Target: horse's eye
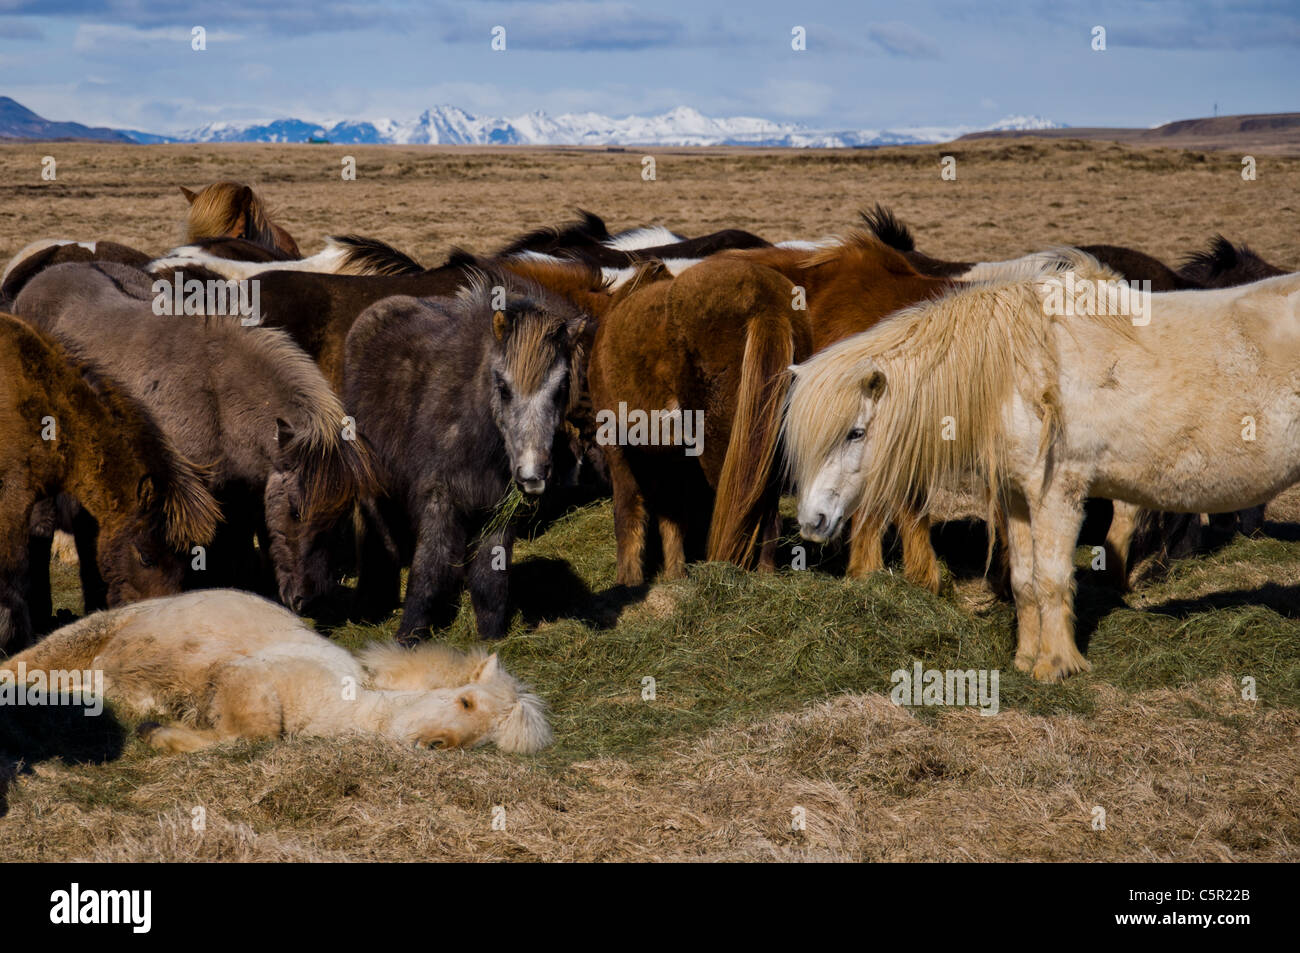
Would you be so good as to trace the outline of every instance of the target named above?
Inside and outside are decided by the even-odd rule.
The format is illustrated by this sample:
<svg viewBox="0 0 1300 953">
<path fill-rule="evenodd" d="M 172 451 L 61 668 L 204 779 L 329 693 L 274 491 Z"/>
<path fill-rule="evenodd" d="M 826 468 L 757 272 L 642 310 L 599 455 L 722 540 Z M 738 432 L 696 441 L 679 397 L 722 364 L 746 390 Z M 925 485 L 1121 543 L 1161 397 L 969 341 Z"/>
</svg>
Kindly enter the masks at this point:
<svg viewBox="0 0 1300 953">
<path fill-rule="evenodd" d="M 853 428 L 848 434 L 846 440 L 848 442 L 855 442 L 861 440 L 865 437 L 865 428 Z"/>
<path fill-rule="evenodd" d="M 156 561 L 142 550 L 137 549 L 136 551 L 138 560 L 141 566 L 145 568 L 151 568 L 156 565 Z"/>
<path fill-rule="evenodd" d="M 468 695 L 464 695 L 460 697 L 459 701 L 465 711 L 472 711 L 475 707 L 475 702 L 472 696 Z"/>
<path fill-rule="evenodd" d="M 504 381 L 498 380 L 497 383 L 497 392 L 499 397 L 502 402 L 509 402 L 512 397 L 510 387 Z"/>
</svg>

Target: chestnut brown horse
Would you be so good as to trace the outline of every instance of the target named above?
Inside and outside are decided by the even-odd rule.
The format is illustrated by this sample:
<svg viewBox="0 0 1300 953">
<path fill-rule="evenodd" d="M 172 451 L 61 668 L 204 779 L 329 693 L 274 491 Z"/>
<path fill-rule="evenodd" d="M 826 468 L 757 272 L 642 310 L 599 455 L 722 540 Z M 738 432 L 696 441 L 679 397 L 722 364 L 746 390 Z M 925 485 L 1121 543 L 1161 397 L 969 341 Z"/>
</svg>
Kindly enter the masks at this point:
<svg viewBox="0 0 1300 953">
<path fill-rule="evenodd" d="M 48 593 L 49 546 L 29 550 L 29 527 L 34 506 L 64 493 L 74 497 L 95 521 L 95 554 L 109 606 L 179 591 L 188 551 L 192 545 L 207 545 L 214 533 L 219 507 L 205 487 L 204 475 L 166 439 L 150 415 L 115 382 L 72 360 L 58 343 L 13 316 L 0 315 L 0 483 L 4 491 L 0 496 L 0 648 L 12 652 L 26 645 L 33 635 L 27 595 L 33 586 Z"/>
<path fill-rule="evenodd" d="M 839 244 L 814 252 L 772 247 L 723 252 L 689 268 L 669 281 L 655 281 L 627 295 L 604 316 L 596 335 L 590 371 L 592 401 L 599 420 L 608 426 L 598 434 L 613 481 L 619 582 L 634 586 L 644 581 L 646 532 L 651 518 L 657 522 L 666 577 L 682 574 L 687 557 L 699 554 L 745 566 L 774 567 L 779 522 L 780 469 L 777 465 L 781 409 L 788 382 L 787 367 L 833 342 L 867 328 L 892 311 L 944 293 L 953 283 L 921 275 L 899 254 L 865 233 L 855 233 Z M 907 514 L 885 514 L 900 523 L 908 578 L 937 590 L 938 572 L 926 520 Z M 881 518 L 857 526 L 849 572 L 860 576 L 883 565 L 880 540 L 886 520 Z M 670 438 L 683 438 L 692 412 L 704 415 L 697 448 L 661 438 L 665 420 Z M 628 423 L 638 411 L 638 420 L 659 421 L 660 434 L 636 434 Z"/>
<path fill-rule="evenodd" d="M 284 228 L 272 221 L 266 204 L 250 186 L 231 181 L 222 181 L 207 186 L 196 192 L 181 186 L 180 190 L 190 205 L 184 223 L 184 240 L 190 243 L 205 239 L 224 238 L 243 239 L 268 249 L 278 251 L 291 258 L 301 258 L 301 253 L 294 239 Z"/>
</svg>

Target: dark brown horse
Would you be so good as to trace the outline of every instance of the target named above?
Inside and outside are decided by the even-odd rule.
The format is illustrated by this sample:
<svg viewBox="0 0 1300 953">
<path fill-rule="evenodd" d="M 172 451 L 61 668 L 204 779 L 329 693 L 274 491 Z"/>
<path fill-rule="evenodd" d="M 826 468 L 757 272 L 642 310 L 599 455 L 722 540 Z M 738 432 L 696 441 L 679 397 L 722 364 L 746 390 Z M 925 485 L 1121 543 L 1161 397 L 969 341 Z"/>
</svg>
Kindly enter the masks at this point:
<svg viewBox="0 0 1300 953">
<path fill-rule="evenodd" d="M 579 220 L 564 225 L 539 228 L 516 239 L 496 252 L 492 257 L 501 260 L 539 255 L 578 261 L 601 268 L 629 268 L 645 261 L 677 259 L 700 259 L 724 250 L 767 247 L 770 243 L 758 236 L 740 229 L 727 229 L 694 238 L 687 238 L 662 228 L 638 228 L 611 235 L 600 217 L 579 209 Z"/>
<path fill-rule="evenodd" d="M 189 547 L 208 543 L 213 534 L 219 511 L 198 468 L 176 450 L 147 412 L 114 381 L 71 359 L 59 345 L 17 318 L 0 314 L 0 548 L 0 648 L 12 652 L 30 642 L 32 628 L 28 605 L 29 588 L 48 593 L 49 543 L 29 549 L 29 528 L 35 505 L 65 493 L 76 499 L 93 520 L 95 561 L 104 582 L 104 599 L 109 606 L 179 591 Z"/>
<path fill-rule="evenodd" d="M 20 291 L 40 271 L 58 264 L 71 263 L 86 263 L 102 261 L 119 263 L 138 268 L 144 267 L 150 260 L 150 256 L 139 250 L 112 241 L 92 241 L 82 242 L 60 239 L 48 239 L 31 243 L 16 254 L 10 261 L 0 281 L 0 309 L 10 310 Z"/>
<path fill-rule="evenodd" d="M 1204 286 L 1186 275 L 1176 271 L 1154 257 L 1135 249 L 1104 244 L 1075 246 L 1094 257 L 1129 281 L 1150 281 L 1152 292 L 1196 289 Z M 960 279 L 980 263 L 935 259 L 917 250 L 910 229 L 896 217 L 891 209 L 878 203 L 872 210 L 860 212 L 860 216 L 869 231 L 887 245 L 902 253 L 917 270 L 927 275 Z"/>
<path fill-rule="evenodd" d="M 568 303 L 521 279 L 495 274 L 477 276 L 454 298 L 389 297 L 366 310 L 353 325 L 346 342 L 344 395 L 361 431 L 374 447 L 383 473 L 383 493 L 367 508 L 359 596 L 365 613 L 385 612 L 397 599 L 400 566 L 411 565 L 398 641 L 409 642 L 453 620 L 466 581 L 481 638 L 503 637 L 509 617 L 508 575 L 514 528 L 499 510 L 512 486 L 529 495 L 540 495 L 552 481 L 553 452 L 571 399 L 574 356 L 586 318 Z"/>
<path fill-rule="evenodd" d="M 1246 245 L 1234 245 L 1221 234 L 1214 234 L 1206 249 L 1189 254 L 1180 265 L 1179 272 L 1184 278 L 1206 288 L 1221 288 L 1232 287 L 1288 273 L 1282 269 L 1267 262 Z"/>
</svg>

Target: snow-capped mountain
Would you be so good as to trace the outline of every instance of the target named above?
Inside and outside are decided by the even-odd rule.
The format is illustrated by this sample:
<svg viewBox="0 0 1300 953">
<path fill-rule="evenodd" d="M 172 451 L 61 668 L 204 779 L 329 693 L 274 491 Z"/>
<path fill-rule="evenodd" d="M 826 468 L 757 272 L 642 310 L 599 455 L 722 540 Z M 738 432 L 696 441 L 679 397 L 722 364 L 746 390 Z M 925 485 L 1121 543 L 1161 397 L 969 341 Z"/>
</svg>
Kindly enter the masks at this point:
<svg viewBox="0 0 1300 953">
<path fill-rule="evenodd" d="M 829 130 L 751 117 L 710 118 L 694 109 L 682 106 L 657 116 L 612 117 L 593 112 L 567 113 L 552 117 L 540 110 L 512 117 L 476 117 L 455 106 L 444 105 L 427 110 L 414 120 L 385 119 L 312 123 L 297 119 L 280 119 L 264 123 L 213 122 L 177 136 L 176 141 L 215 142 L 303 142 L 313 138 L 344 144 L 586 145 L 671 146 L 737 145 L 827 148 L 945 142 L 969 132 L 985 130 L 1062 128 L 1062 124 L 1037 116 L 1009 116 L 993 126 L 922 126 L 891 129 Z"/>
</svg>

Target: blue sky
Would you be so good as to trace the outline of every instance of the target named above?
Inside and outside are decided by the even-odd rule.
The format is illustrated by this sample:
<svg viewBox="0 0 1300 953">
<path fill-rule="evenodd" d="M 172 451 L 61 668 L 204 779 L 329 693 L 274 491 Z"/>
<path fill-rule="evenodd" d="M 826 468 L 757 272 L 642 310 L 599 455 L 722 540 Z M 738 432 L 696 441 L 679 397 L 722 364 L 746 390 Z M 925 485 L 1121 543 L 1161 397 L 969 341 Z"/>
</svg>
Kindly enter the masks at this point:
<svg viewBox="0 0 1300 953">
<path fill-rule="evenodd" d="M 531 110 L 650 114 L 688 104 L 710 115 L 752 115 L 837 129 L 992 122 L 1008 114 L 1038 114 L 1074 125 L 1144 125 L 1209 114 L 1217 101 L 1221 114 L 1300 109 L 1300 0 L 1033 0 L 1026 2 L 760 0 L 726 3 L 703 0 L 483 0 L 468 3 L 251 0 L 190 4 L 165 0 L 0 0 L 0 91 L 49 118 L 167 133 L 214 120 L 412 118 L 429 106 L 447 102 L 481 115 L 510 115 Z M 1107 51 L 1090 49 L 1093 26 L 1107 28 Z M 791 27 L 806 27 L 807 50 L 791 50 Z M 506 52 L 491 51 L 491 29 L 506 27 Z M 191 50 L 191 27 L 207 30 L 207 51 Z"/>
</svg>

